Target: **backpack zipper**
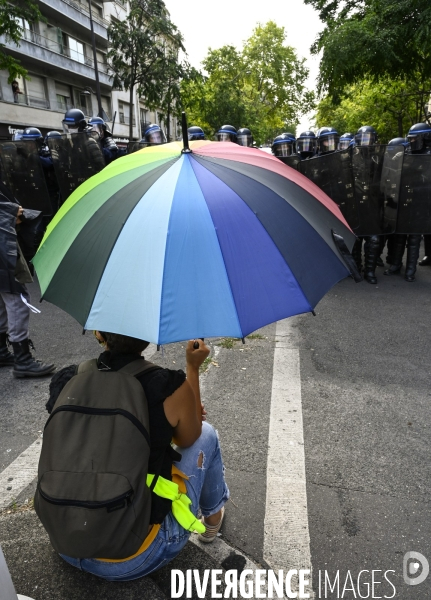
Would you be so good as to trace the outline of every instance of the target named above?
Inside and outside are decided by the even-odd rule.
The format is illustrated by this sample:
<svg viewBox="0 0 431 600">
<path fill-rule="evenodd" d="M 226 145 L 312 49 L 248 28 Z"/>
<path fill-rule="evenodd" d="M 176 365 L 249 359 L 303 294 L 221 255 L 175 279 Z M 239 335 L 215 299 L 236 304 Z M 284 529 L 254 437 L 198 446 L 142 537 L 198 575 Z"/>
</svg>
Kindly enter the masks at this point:
<svg viewBox="0 0 431 600">
<path fill-rule="evenodd" d="M 134 491 L 131 489 L 125 493 L 113 499 L 105 501 L 80 501 L 68 499 L 59 499 L 53 498 L 44 493 L 38 485 L 38 490 L 41 496 L 47 501 L 56 505 L 80 507 L 90 509 L 94 509 L 107 508 L 107 512 L 112 512 L 115 510 L 123 508 L 127 505 L 130 506 L 132 502 L 131 498 L 132 498 Z"/>
<path fill-rule="evenodd" d="M 59 412 L 66 411 L 103 416 L 113 416 L 120 415 L 125 417 L 133 423 L 145 438 L 150 447 L 150 438 L 148 432 L 143 424 L 131 413 L 125 410 L 117 408 L 118 409 L 102 409 L 72 405 L 63 405 L 53 411 L 47 421 L 44 428 L 45 429 L 55 414 Z"/>
</svg>

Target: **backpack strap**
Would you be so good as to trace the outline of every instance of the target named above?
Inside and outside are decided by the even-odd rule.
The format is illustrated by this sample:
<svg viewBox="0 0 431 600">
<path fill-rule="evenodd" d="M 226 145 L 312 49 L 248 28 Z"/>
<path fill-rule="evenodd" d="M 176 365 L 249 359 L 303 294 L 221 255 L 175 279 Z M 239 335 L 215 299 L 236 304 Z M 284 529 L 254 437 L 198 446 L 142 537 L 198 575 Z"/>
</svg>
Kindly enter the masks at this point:
<svg viewBox="0 0 431 600">
<path fill-rule="evenodd" d="M 89 359 L 79 364 L 76 373 L 78 374 L 90 371 L 98 370 L 97 365 L 97 359 Z"/>
<path fill-rule="evenodd" d="M 149 372 L 149 371 L 161 369 L 161 367 L 150 362 L 145 360 L 137 359 L 122 367 L 119 371 L 130 375 L 136 377 L 141 374 L 145 372 Z"/>
</svg>

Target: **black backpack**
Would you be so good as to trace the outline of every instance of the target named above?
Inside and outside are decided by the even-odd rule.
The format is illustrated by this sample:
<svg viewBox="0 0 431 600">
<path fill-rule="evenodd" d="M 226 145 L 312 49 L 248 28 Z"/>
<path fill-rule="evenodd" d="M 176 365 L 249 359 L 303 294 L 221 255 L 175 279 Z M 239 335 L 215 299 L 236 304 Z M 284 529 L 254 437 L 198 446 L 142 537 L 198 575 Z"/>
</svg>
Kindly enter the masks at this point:
<svg viewBox="0 0 431 600">
<path fill-rule="evenodd" d="M 151 493 L 146 484 L 150 447 L 148 405 L 142 386 L 135 376 L 159 367 L 138 358 L 118 371 L 99 371 L 95 359 L 80 364 L 77 372 L 64 387 L 45 426 L 38 472 L 38 481 L 34 505 L 37 513 L 50 538 L 52 545 L 59 553 L 76 558 L 104 558 L 117 559 L 126 558 L 137 552 L 147 535 L 151 509 Z"/>
</svg>

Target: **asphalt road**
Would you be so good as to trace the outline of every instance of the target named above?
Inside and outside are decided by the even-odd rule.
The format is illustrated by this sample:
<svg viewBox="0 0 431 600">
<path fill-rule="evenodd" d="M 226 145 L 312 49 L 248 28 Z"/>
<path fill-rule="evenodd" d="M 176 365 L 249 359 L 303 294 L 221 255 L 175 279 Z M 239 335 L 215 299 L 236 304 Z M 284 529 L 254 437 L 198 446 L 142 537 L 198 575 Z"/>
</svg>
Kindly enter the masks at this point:
<svg viewBox="0 0 431 600">
<path fill-rule="evenodd" d="M 431 597 L 431 577 L 418 586 L 407 585 L 402 578 L 404 553 L 415 550 L 431 560 L 430 476 L 429 457 L 430 400 L 431 268 L 418 268 L 416 283 L 406 283 L 402 277 L 383 277 L 383 269 L 378 269 L 378 286 L 346 280 L 337 285 L 318 305 L 315 317 L 308 315 L 292 318 L 292 344 L 299 349 L 300 358 L 309 531 L 315 598 L 352 598 L 363 597 L 394 597 L 400 600 L 424 600 Z M 276 326 L 271 324 L 245 343 L 210 340 L 213 361 L 201 379 L 209 419 L 219 430 L 232 500 L 228 504 L 222 539 L 265 569 L 263 556 L 268 438 Z M 170 565 L 144 581 L 112 586 L 65 566 L 52 550 L 33 512 L 16 509 L 0 514 L 0 539 L 17 591 L 38 600 L 169 598 Z M 7 368 L 0 370 L 0 472 L 40 436 L 47 414 L 44 409 L 48 380 L 14 380 Z M 60 367 L 94 356 L 99 347 L 90 333 L 82 337 L 80 326 L 54 306 L 41 303 L 42 315 L 32 315 L 31 334 L 40 359 L 54 361 Z M 176 561 L 177 568 L 211 568 L 217 564 L 192 543 Z M 151 358 L 169 368 L 184 368 L 184 347 L 175 343 Z M 319 589 L 319 572 L 324 581 L 325 573 L 333 585 L 338 570 L 340 592 Z M 18 497 L 18 505 L 31 497 L 34 487 L 30 486 Z M 32 285 L 33 302 L 37 305 L 37 284 Z M 374 594 L 366 585 L 374 577 Z"/>
</svg>

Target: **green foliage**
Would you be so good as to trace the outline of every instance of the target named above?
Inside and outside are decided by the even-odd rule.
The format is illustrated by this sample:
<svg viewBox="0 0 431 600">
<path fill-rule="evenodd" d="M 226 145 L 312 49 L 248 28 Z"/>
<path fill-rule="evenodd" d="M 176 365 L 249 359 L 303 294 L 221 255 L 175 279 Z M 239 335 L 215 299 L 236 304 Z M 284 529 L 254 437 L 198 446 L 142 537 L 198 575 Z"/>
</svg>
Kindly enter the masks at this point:
<svg viewBox="0 0 431 600">
<path fill-rule="evenodd" d="M 11 41 L 18 45 L 22 37 L 23 31 L 19 23 L 16 19 L 24 19 L 31 23 L 36 22 L 43 19 L 37 4 L 31 0 L 21 0 L 12 4 L 7 0 L 0 0 L 0 35 L 5 37 L 7 42 Z M 8 82 L 11 83 L 15 78 L 20 77 L 27 78 L 27 70 L 22 66 L 20 61 L 9 55 L 4 44 L 0 44 L 0 70 L 6 70 L 9 74 Z"/>
<path fill-rule="evenodd" d="M 399 136 L 404 137 L 411 125 L 423 119 L 423 108 L 420 101 L 420 96 L 409 92 L 409 86 L 404 82 L 399 80 L 393 81 L 388 78 L 382 78 L 379 82 L 375 82 L 370 79 L 348 86 L 342 97 L 335 103 L 329 95 L 322 99 L 318 106 L 316 116 L 316 127 L 329 126 L 335 127 L 340 134 L 347 132 L 355 133 L 361 125 L 371 125 L 376 128 L 381 142 L 386 143 L 391 139 Z"/>
<path fill-rule="evenodd" d="M 314 98 L 313 94 L 305 90 L 304 83 L 308 73 L 303 61 L 298 59 L 294 49 L 286 44 L 286 34 L 283 28 L 270 21 L 265 25 L 258 25 L 240 51 L 231 45 L 214 50 L 210 49 L 202 64 L 207 75 L 196 72 L 182 82 L 181 89 L 183 107 L 188 112 L 188 123 L 202 127 L 208 136 L 212 137 L 221 125 L 230 124 L 236 127 L 249 127 L 258 144 L 264 143 L 284 131 L 295 128 L 301 114 L 309 110 Z"/>
<path fill-rule="evenodd" d="M 133 91 L 136 87 L 139 96 L 145 99 L 146 104 L 150 110 L 160 107 L 161 101 L 166 115 L 172 109 L 178 96 L 172 83 L 173 63 L 173 57 L 178 55 L 178 49 L 184 50 L 182 38 L 175 25 L 171 22 L 163 0 L 130 0 L 130 11 L 125 21 L 116 21 L 107 29 L 111 48 L 108 54 L 108 59 L 114 88 L 129 90 L 131 107 L 133 102 Z M 132 139 L 133 124 L 130 118 L 129 138 Z M 169 82 L 167 85 L 166 74 L 169 68 Z"/>
<path fill-rule="evenodd" d="M 326 91 L 335 103 L 339 101 L 345 89 L 350 85 L 361 81 L 367 78 L 376 83 L 383 77 L 388 77 L 393 80 L 402 80 L 408 85 L 409 91 L 421 93 L 431 85 L 431 3 L 427 0 L 364 0 L 359 1 L 323 0 L 305 0 L 305 4 L 310 4 L 319 11 L 320 17 L 326 26 L 311 49 L 315 53 L 322 52 L 319 80 L 319 91 Z"/>
</svg>

